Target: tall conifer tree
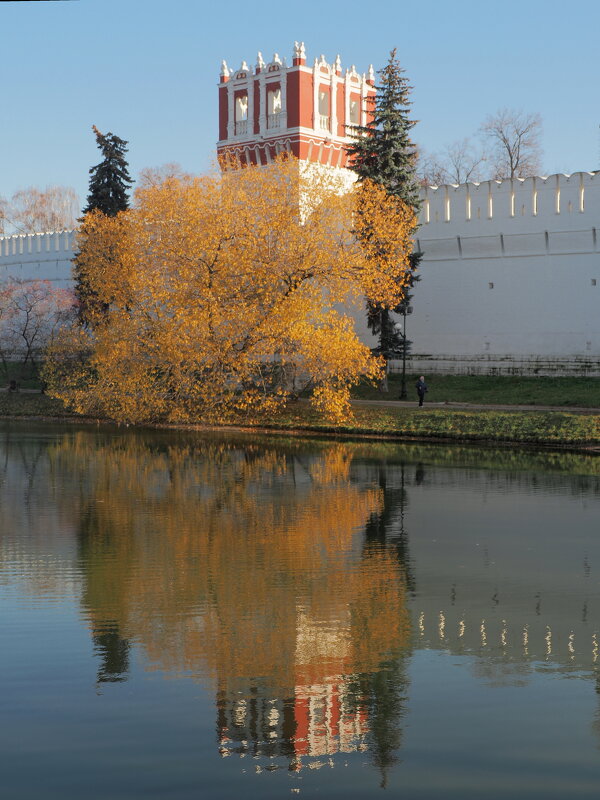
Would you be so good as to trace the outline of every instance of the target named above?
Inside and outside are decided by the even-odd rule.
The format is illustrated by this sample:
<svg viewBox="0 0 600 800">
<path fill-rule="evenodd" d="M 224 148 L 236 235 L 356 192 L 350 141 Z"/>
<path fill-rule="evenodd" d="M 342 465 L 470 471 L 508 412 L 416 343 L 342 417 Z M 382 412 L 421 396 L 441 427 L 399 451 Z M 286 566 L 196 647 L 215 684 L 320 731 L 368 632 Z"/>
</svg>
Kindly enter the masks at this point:
<svg viewBox="0 0 600 800">
<path fill-rule="evenodd" d="M 103 134 L 93 125 L 97 144 L 103 155 L 103 161 L 89 169 L 90 177 L 87 205 L 83 210 L 84 215 L 97 210 L 108 217 L 114 217 L 129 207 L 128 191 L 132 181 L 129 175 L 127 162 L 125 157 L 128 142 L 111 133 Z M 96 294 L 90 287 L 88 278 L 76 254 L 73 260 L 74 268 L 75 290 L 79 303 L 79 313 L 81 322 L 87 326 L 93 326 L 106 312 L 107 306 L 99 302 Z"/>
<path fill-rule="evenodd" d="M 128 172 L 128 164 L 125 158 L 128 142 L 111 133 L 102 134 L 97 127 L 93 126 L 97 144 L 103 155 L 103 160 L 98 164 L 90 169 L 89 195 L 84 213 L 97 209 L 108 216 L 113 216 L 129 207 L 128 191 L 132 181 Z"/>
<path fill-rule="evenodd" d="M 352 126 L 354 141 L 347 149 L 351 168 L 358 173 L 359 180 L 369 179 L 381 184 L 391 194 L 398 197 L 418 211 L 420 206 L 419 186 L 416 174 L 416 149 L 409 133 L 416 123 L 409 115 L 411 88 L 397 57 L 394 48 L 385 67 L 377 72 L 381 78 L 370 111 L 371 117 L 365 126 Z M 406 306 L 410 297 L 408 293 L 396 308 L 386 308 L 378 304 L 367 303 L 367 323 L 372 332 L 379 337 L 379 351 L 388 359 L 408 351 L 409 343 L 395 327 L 393 313 L 406 313 Z M 414 273 L 422 257 L 421 253 L 413 252 L 410 257 L 410 271 Z M 419 279 L 415 275 L 408 285 Z"/>
<path fill-rule="evenodd" d="M 418 211 L 420 203 L 418 183 L 415 170 L 416 150 L 409 133 L 415 123 L 408 115 L 410 87 L 393 49 L 386 67 L 378 72 L 380 79 L 371 113 L 372 117 L 366 126 L 353 127 L 354 141 L 347 149 L 351 168 L 357 172 L 359 181 L 369 179 L 382 185 L 391 194 L 398 197 Z M 401 741 L 401 729 L 408 681 L 405 656 L 399 655 L 381 666 L 381 671 L 366 675 L 363 690 L 369 702 L 373 759 L 381 772 L 381 786 L 386 787 L 388 771 L 397 760 Z M 411 296 L 406 290 L 403 299 L 395 308 L 387 308 L 379 304 L 367 302 L 367 322 L 373 333 L 379 336 L 379 352 L 388 360 L 393 356 L 398 356 L 409 344 L 395 327 L 393 313 L 405 313 Z M 419 278 L 414 274 L 422 255 L 415 252 L 410 255 L 410 270 L 412 274 L 407 289 Z M 379 534 L 385 539 L 388 533 L 382 525 Z M 367 527 L 367 537 L 374 532 Z"/>
</svg>

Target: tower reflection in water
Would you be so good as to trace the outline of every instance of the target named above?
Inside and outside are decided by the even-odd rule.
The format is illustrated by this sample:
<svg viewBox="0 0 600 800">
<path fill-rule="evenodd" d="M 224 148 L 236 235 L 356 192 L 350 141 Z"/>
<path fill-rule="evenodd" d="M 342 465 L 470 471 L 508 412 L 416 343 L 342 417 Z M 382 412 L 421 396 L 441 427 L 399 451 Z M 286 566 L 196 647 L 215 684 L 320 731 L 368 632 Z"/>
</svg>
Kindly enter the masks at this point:
<svg viewBox="0 0 600 800">
<path fill-rule="evenodd" d="M 142 646 L 154 667 L 214 680 L 217 688 L 217 735 L 220 754 L 254 755 L 260 769 L 315 767 L 333 763 L 334 754 L 367 751 L 383 771 L 396 760 L 406 688 L 405 658 L 411 644 L 407 597 L 406 541 L 402 530 L 404 486 L 387 486 L 382 474 L 357 478 L 352 473 L 353 450 L 347 445 L 292 445 L 281 447 L 199 440 L 195 446 L 148 446 L 141 437 L 129 436 L 108 440 L 91 451 L 84 437 L 66 441 L 52 453 L 56 470 L 69 481 L 77 474 L 80 496 L 63 511 L 75 517 L 84 582 L 83 598 L 100 662 L 98 682 L 121 680 L 125 675 L 131 646 Z"/>
<path fill-rule="evenodd" d="M 597 537 L 563 531 L 568 497 L 594 498 L 599 490 L 598 465 L 573 454 L 537 454 L 368 444 L 292 443 L 136 433 L 108 434 L 72 431 L 54 439 L 35 439 L 37 451 L 6 442 L 0 510 L 2 559 L 32 595 L 77 597 L 94 642 L 100 686 L 124 680 L 136 666 L 197 679 L 216 692 L 216 745 L 222 755 L 252 758 L 255 769 L 303 769 L 346 763 L 354 752 L 378 767 L 382 782 L 399 756 L 408 690 L 407 666 L 413 647 L 470 656 L 481 677 L 494 686 L 516 680 L 522 683 L 540 665 L 597 678 L 599 602 L 595 573 L 600 554 Z M 405 523 L 411 513 L 410 553 Z M 35 514 L 36 503 L 48 510 L 42 518 Z M 519 520 L 511 507 L 518 498 Z"/>
</svg>

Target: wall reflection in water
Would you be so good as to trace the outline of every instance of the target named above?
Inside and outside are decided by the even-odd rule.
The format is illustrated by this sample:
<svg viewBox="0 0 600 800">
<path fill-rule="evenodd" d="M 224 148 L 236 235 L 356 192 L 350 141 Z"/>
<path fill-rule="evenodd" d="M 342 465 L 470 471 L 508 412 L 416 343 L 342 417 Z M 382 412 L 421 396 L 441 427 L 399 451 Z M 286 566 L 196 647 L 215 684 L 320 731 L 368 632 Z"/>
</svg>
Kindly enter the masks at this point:
<svg viewBox="0 0 600 800">
<path fill-rule="evenodd" d="M 337 755 L 364 751 L 380 771 L 382 784 L 399 755 L 408 690 L 407 667 L 413 646 L 462 648 L 470 635 L 478 648 L 486 648 L 491 624 L 482 621 L 482 609 L 495 608 L 493 595 L 478 577 L 471 582 L 446 571 L 443 557 L 430 572 L 419 568 L 428 558 L 424 543 L 417 561 L 407 531 L 407 514 L 416 497 L 432 498 L 433 484 L 446 491 L 447 471 L 430 481 L 436 460 L 453 467 L 461 451 L 391 445 L 286 442 L 248 438 L 240 442 L 232 438 L 75 432 L 24 441 L 18 431 L 5 438 L 0 513 L 3 532 L 0 571 L 20 582 L 33 594 L 77 594 L 91 632 L 98 665 L 97 684 L 127 680 L 133 650 L 144 654 L 146 668 L 193 677 L 215 688 L 217 746 L 222 756 L 254 757 L 259 770 L 315 768 L 336 763 Z M 522 620 L 512 605 L 519 632 L 513 632 L 503 616 L 494 635 L 505 648 L 518 638 L 521 661 L 529 656 L 529 618 Z M 562 474 L 554 455 L 530 455 L 522 458 L 545 459 L 544 468 Z M 579 480 L 598 484 L 594 470 Z M 511 457 L 509 453 L 497 451 L 496 461 Z M 491 459 L 490 451 L 481 451 L 480 460 Z M 436 593 L 444 586 L 444 606 Z M 46 568 L 37 569 L 42 553 Z"/>
<path fill-rule="evenodd" d="M 217 691 L 217 735 L 220 752 L 264 757 L 264 768 L 320 766 L 335 754 L 367 750 L 383 769 L 393 762 L 400 743 L 400 724 L 406 689 L 404 661 L 410 646 L 410 624 L 407 603 L 408 574 L 404 534 L 387 537 L 386 530 L 397 505 L 405 502 L 404 489 L 388 492 L 384 479 L 362 481 L 351 476 L 352 450 L 344 445 L 268 447 L 261 444 L 198 440 L 195 444 L 172 444 L 139 436 L 95 437 L 94 447 L 86 432 L 64 437 L 47 450 L 47 469 L 54 485 L 53 499 L 62 528 L 73 532 L 84 607 L 99 664 L 97 678 L 99 684 L 127 679 L 131 647 L 143 648 L 150 667 L 213 681 Z"/>
</svg>

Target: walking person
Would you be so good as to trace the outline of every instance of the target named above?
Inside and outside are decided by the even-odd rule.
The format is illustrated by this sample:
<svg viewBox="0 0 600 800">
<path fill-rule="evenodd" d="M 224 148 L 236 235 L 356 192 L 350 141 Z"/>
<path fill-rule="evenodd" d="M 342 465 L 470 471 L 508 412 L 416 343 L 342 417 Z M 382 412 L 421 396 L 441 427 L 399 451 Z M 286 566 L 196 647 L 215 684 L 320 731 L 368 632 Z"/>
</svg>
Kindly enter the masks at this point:
<svg viewBox="0 0 600 800">
<path fill-rule="evenodd" d="M 425 380 L 424 376 L 420 376 L 416 384 L 417 393 L 419 398 L 419 407 L 422 407 L 424 402 L 425 394 L 428 390 Z"/>
</svg>

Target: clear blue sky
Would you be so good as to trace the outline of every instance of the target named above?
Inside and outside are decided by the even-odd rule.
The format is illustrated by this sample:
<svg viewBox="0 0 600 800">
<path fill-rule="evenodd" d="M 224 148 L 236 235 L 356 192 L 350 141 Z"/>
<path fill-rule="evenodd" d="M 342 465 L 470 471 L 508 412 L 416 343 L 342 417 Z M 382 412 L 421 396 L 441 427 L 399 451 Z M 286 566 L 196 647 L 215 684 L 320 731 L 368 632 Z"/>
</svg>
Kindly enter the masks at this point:
<svg viewBox="0 0 600 800">
<path fill-rule="evenodd" d="M 142 168 L 176 161 L 189 171 L 202 172 L 212 164 L 217 133 L 217 84 L 221 59 L 236 68 L 243 58 L 254 65 L 258 49 L 269 59 L 275 50 L 290 60 L 294 40 L 305 40 L 309 62 L 323 52 L 330 61 L 340 52 L 344 68 L 354 62 L 360 71 L 383 65 L 394 45 L 413 86 L 414 116 L 421 121 L 414 130 L 415 140 L 429 152 L 474 133 L 485 116 L 504 106 L 540 112 L 544 122 L 544 162 L 545 172 L 589 170 L 600 167 L 600 61 L 598 57 L 600 1 L 580 0 L 571 3 L 534 0 L 487 2 L 483 0 L 345 2 L 332 4 L 314 0 L 282 3 L 192 0 L 74 0 L 67 2 L 0 2 L 0 196 L 30 185 L 64 184 L 75 187 L 83 201 L 87 192 L 88 168 L 100 160 L 91 125 L 128 139 L 132 177 Z"/>
</svg>

